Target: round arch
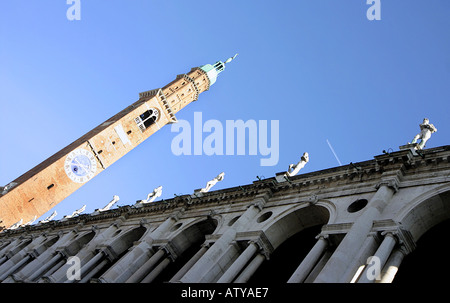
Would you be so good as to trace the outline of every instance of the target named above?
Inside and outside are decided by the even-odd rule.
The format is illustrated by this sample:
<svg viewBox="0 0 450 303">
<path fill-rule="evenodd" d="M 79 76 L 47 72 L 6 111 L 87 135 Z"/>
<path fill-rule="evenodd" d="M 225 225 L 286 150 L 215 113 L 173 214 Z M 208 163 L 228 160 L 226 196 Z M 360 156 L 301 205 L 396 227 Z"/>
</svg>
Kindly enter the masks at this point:
<svg viewBox="0 0 450 303">
<path fill-rule="evenodd" d="M 315 237 L 321 232 L 322 226 L 335 219 L 330 217 L 334 212 L 333 204 L 328 201 L 322 201 L 313 205 L 309 204 L 302 204 L 289 209 L 278 215 L 278 217 L 264 232 L 272 245 L 274 250 L 271 254 L 270 258 L 262 264 L 248 282 L 253 283 L 265 282 L 284 283 L 288 280 L 298 266 L 317 241 Z"/>
<path fill-rule="evenodd" d="M 140 226 L 132 228 L 126 231 L 122 231 L 109 245 L 119 257 L 121 255 L 125 252 L 132 246 L 135 241 L 137 241 L 143 237 L 147 230 L 147 228 L 141 225 Z"/>
<path fill-rule="evenodd" d="M 68 254 L 72 256 L 75 256 L 83 247 L 85 245 L 91 241 L 95 235 L 95 231 L 88 231 L 78 235 L 77 237 L 72 240 L 69 244 L 65 246 L 65 249 Z"/>
<path fill-rule="evenodd" d="M 314 205 L 306 204 L 300 205 L 290 209 L 278 215 L 278 218 L 269 226 L 265 230 L 265 234 L 270 241 L 274 249 L 275 249 L 290 237 L 304 229 L 314 226 L 327 224 L 330 220 L 330 208 L 325 206 L 331 203 L 323 201 Z"/>
<path fill-rule="evenodd" d="M 405 206 L 399 213 L 396 220 L 407 230 L 410 232 L 416 245 L 415 249 L 405 257 L 393 282 L 396 283 L 414 283 L 420 281 L 432 281 L 450 269 L 446 262 L 442 262 L 446 257 L 446 251 L 442 242 L 450 229 L 450 183 L 445 185 L 432 189 L 418 196 Z"/>
<path fill-rule="evenodd" d="M 415 242 L 426 232 L 436 225 L 450 218 L 450 184 L 445 185 L 431 190 L 419 196 L 401 210 L 398 215 L 396 221 L 401 223 L 403 227 L 410 232 Z"/>
<path fill-rule="evenodd" d="M 187 226 L 180 225 L 180 230 L 171 237 L 170 240 L 171 245 L 177 257 L 155 280 L 154 282 L 168 282 L 199 250 L 204 242 L 205 242 L 206 236 L 212 234 L 217 229 L 218 221 L 215 217 L 206 216 L 197 219 L 185 225 Z"/>
</svg>

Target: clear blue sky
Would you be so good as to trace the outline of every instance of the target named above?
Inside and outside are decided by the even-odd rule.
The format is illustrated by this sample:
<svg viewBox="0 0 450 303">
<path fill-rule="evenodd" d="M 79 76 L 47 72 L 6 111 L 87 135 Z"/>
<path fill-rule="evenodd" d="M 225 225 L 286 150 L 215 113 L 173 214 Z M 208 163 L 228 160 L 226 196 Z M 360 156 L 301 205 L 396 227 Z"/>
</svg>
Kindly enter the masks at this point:
<svg viewBox="0 0 450 303">
<path fill-rule="evenodd" d="M 223 170 L 226 174 L 224 180 L 215 186 L 214 190 L 252 183 L 258 176 L 271 177 L 297 162 L 306 150 L 311 160 L 300 173 L 305 173 L 340 166 L 325 140 L 331 143 L 342 164 L 368 160 L 390 148 L 396 150 L 414 137 L 424 116 L 439 129 L 427 143 L 427 148 L 450 144 L 450 89 L 450 0 L 382 0 L 381 21 L 370 21 L 365 17 L 368 6 L 365 0 L 341 1 L 330 0 L 260 1 L 171 1 L 117 0 L 103 1 L 81 0 L 81 21 L 69 21 L 66 17 L 68 6 L 65 0 L 2 0 L 0 4 L 0 126 L 2 138 L 0 152 L 0 184 L 5 185 L 138 99 L 138 92 L 165 86 L 179 74 L 188 72 L 191 68 L 240 54 L 219 77 L 218 81 L 193 104 L 178 113 L 177 118 L 193 122 L 194 112 L 202 112 L 203 119 L 230 120 L 280 120 L 280 157 L 277 166 L 260 167 L 260 155 L 229 156 L 174 156 L 170 145 L 175 135 L 168 125 L 51 210 L 43 218 L 56 209 L 59 219 L 86 204 L 86 214 L 106 205 L 115 194 L 121 196 L 118 205 L 134 204 L 158 186 L 163 184 L 163 199 L 173 198 L 175 194 L 190 194 Z"/>
</svg>

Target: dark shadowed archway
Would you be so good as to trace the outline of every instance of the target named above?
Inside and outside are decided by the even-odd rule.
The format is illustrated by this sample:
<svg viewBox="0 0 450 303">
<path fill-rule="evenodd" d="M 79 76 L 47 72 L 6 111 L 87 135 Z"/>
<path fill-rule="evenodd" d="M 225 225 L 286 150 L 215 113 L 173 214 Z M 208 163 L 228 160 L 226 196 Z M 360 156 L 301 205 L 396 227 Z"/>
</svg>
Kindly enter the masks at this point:
<svg viewBox="0 0 450 303">
<path fill-rule="evenodd" d="M 402 263 L 399 267 L 398 271 L 392 283 L 401 284 L 418 284 L 441 283 L 448 278 L 446 278 L 450 270 L 450 263 L 448 260 L 448 252 L 449 240 L 448 236 L 450 232 L 450 218 L 436 225 L 423 234 L 417 242 L 417 248 L 405 257 Z"/>
</svg>

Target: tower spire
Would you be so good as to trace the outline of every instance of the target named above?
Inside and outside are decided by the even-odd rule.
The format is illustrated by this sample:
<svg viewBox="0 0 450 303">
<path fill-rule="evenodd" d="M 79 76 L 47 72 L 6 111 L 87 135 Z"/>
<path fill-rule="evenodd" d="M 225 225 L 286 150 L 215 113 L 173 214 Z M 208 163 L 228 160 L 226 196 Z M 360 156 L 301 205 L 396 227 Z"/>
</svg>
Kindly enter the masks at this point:
<svg viewBox="0 0 450 303">
<path fill-rule="evenodd" d="M 232 57 L 228 58 L 225 62 L 219 61 L 217 61 L 214 65 L 208 64 L 201 66 L 200 65 L 200 69 L 204 71 L 208 77 L 210 84 L 211 85 L 215 83 L 219 74 L 225 69 L 225 65 L 235 59 L 238 54 L 236 54 Z"/>
</svg>

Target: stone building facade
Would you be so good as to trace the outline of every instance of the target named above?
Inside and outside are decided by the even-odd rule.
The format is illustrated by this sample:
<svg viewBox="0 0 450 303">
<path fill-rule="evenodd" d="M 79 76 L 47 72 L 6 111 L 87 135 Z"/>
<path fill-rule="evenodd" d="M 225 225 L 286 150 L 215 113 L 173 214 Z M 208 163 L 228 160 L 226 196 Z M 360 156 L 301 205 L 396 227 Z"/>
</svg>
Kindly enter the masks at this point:
<svg viewBox="0 0 450 303">
<path fill-rule="evenodd" d="M 267 282 L 272 278 L 281 283 L 376 282 L 395 282 L 396 272 L 401 273 L 403 262 L 420 247 L 420 238 L 450 218 L 450 145 L 423 150 L 418 154 L 410 148 L 375 156 L 370 160 L 285 178 L 281 174 L 246 185 L 194 195 L 182 195 L 169 200 L 157 201 L 139 208 L 131 206 L 120 207 L 96 214 L 82 214 L 73 218 L 28 226 L 0 232 L 0 280 L 4 283 L 21 282 L 88 283 L 137 283 L 256 282 L 263 277 Z"/>
</svg>

